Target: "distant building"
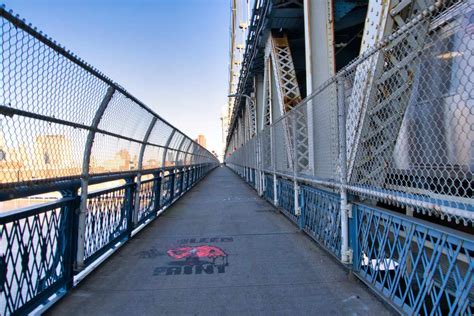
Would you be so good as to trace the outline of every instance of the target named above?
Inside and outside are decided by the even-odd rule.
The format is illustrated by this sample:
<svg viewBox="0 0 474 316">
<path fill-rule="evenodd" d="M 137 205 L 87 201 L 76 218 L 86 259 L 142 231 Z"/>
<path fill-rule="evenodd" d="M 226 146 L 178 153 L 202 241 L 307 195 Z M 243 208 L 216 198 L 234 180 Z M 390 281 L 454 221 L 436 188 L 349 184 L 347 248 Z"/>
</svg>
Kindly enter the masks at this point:
<svg viewBox="0 0 474 316">
<path fill-rule="evenodd" d="M 198 135 L 197 139 L 195 139 L 196 142 L 203 147 L 206 148 L 206 139 L 204 135 Z"/>
<path fill-rule="evenodd" d="M 127 149 L 121 149 L 120 151 L 116 152 L 113 158 L 108 160 L 104 161 L 103 166 L 98 166 L 95 171 L 99 173 L 102 172 L 112 172 L 119 171 L 136 170 L 138 163 L 138 158 L 135 154 L 133 158 Z"/>
<path fill-rule="evenodd" d="M 0 133 L 0 183 L 16 182 L 28 180 L 77 175 L 81 172 L 79 161 L 74 159 L 71 139 L 64 135 L 59 134 L 41 135 L 35 137 L 32 146 L 26 146 L 21 143 L 14 145 L 7 146 L 6 140 L 2 133 Z"/>
</svg>

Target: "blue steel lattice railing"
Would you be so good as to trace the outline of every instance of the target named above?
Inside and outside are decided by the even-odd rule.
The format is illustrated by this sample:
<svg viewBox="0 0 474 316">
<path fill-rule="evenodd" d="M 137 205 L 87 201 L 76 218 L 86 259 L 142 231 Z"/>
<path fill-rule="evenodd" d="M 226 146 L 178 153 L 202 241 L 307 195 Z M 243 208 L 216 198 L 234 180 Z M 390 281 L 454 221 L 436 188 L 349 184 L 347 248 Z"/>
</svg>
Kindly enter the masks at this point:
<svg viewBox="0 0 474 316">
<path fill-rule="evenodd" d="M 373 207 L 358 204 L 354 205 L 355 231 L 354 269 L 361 278 L 404 312 L 409 314 L 464 315 L 472 315 L 474 311 L 474 243 L 471 235 L 461 235 L 442 227 L 434 227 L 423 222 Z"/>
<path fill-rule="evenodd" d="M 85 265 L 97 258 L 110 248 L 110 246 L 127 237 L 129 230 L 131 217 L 130 216 L 133 209 L 132 191 L 135 183 L 128 183 L 118 187 L 96 192 L 88 195 L 87 210 L 84 251 L 85 249 Z"/>
<path fill-rule="evenodd" d="M 265 174 L 264 176 L 265 180 L 264 197 L 268 200 L 272 202 L 273 202 L 274 198 L 274 180 L 273 175 L 269 174 Z"/>
<path fill-rule="evenodd" d="M 340 212 L 340 195 L 323 190 L 317 189 L 307 185 L 300 185 L 302 216 L 302 226 L 305 232 L 338 258 L 340 258 L 341 243 Z"/>
<path fill-rule="evenodd" d="M 51 297 L 61 298 L 97 260 L 111 253 L 170 205 L 219 163 L 211 153 L 178 130 L 112 80 L 1 6 L 0 11 L 0 170 L 0 202 L 42 194 L 53 195 L 59 192 L 62 197 L 55 202 L 0 214 L 0 315 L 26 314 L 41 305 L 49 306 Z M 125 184 L 91 193 L 92 185 L 108 186 L 110 181 L 121 181 Z"/>
<path fill-rule="evenodd" d="M 292 221 L 296 223 L 298 219 L 297 215 L 295 213 L 295 194 L 293 182 L 282 178 L 277 178 L 278 184 L 278 204 L 284 211 L 283 213 Z"/>
<path fill-rule="evenodd" d="M 1 315 L 18 314 L 23 314 L 33 309 L 46 298 L 56 293 L 63 288 L 68 287 L 72 277 L 72 260 L 71 260 L 73 216 L 76 202 L 75 198 L 65 198 L 59 201 L 8 213 L 0 215 L 0 247 L 1 251 L 0 262 L 0 311 Z"/>
<path fill-rule="evenodd" d="M 80 196 L 68 194 L 72 196 L 62 198 L 58 201 L 0 214 L 0 315 L 21 314 L 30 312 L 42 304 L 48 305 L 48 299 L 55 294 L 61 298 L 75 283 L 76 275 L 81 272 L 75 263 L 78 230 L 77 226 L 78 216 L 77 210 L 80 203 Z M 84 251 L 85 255 L 84 268 L 92 264 L 102 256 L 115 249 L 117 244 L 123 244 L 139 229 L 143 227 L 146 222 L 155 218 L 187 191 L 180 189 L 180 181 L 173 181 L 175 173 L 171 172 L 162 179 L 162 173 L 154 173 L 153 178 L 142 182 L 138 196 L 138 207 L 133 203 L 137 184 L 128 179 L 126 184 L 88 194 L 88 210 L 86 221 Z M 188 190 L 202 179 L 212 168 L 213 166 L 204 165 L 192 167 L 182 172 L 195 175 L 188 181 Z M 134 212 L 138 212 L 138 223 L 133 222 Z"/>
<path fill-rule="evenodd" d="M 146 220 L 153 215 L 153 211 L 160 208 L 160 202 L 159 198 L 160 194 L 161 178 L 160 176 L 155 176 L 154 178 L 141 182 L 140 190 L 139 195 L 138 218 L 138 222 L 140 224 Z"/>
</svg>

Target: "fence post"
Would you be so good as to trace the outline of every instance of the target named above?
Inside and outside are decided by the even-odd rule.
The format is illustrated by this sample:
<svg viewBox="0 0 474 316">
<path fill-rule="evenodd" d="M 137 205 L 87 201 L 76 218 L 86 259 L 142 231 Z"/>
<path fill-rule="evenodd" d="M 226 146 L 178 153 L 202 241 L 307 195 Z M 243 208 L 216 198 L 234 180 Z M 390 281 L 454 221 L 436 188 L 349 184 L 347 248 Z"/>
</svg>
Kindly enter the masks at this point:
<svg viewBox="0 0 474 316">
<path fill-rule="evenodd" d="M 134 177 L 130 177 L 125 179 L 128 186 L 126 187 L 124 199 L 124 211 L 126 216 L 128 236 L 131 237 L 131 233 L 134 227 L 133 219 L 134 217 L 134 203 L 135 191 L 137 183 L 135 181 Z"/>
<path fill-rule="evenodd" d="M 296 120 L 297 120 L 296 116 L 293 111 L 293 113 L 288 116 L 287 118 L 292 121 L 291 128 L 292 126 L 293 154 L 293 164 L 292 162 L 293 168 L 294 190 L 294 211 L 296 216 L 301 217 L 301 209 L 299 205 L 299 186 L 297 180 L 298 167 L 297 156 L 298 156 L 297 149 L 297 139 L 296 132 L 297 134 L 296 125 Z"/>
<path fill-rule="evenodd" d="M 183 169 L 183 190 L 186 191 L 187 191 L 188 187 L 188 181 L 189 175 L 188 171 L 185 166 Z"/>
<path fill-rule="evenodd" d="M 89 180 L 89 175 L 90 161 L 95 134 L 104 113 L 115 92 L 115 87 L 109 87 L 95 114 L 88 133 L 84 150 L 83 159 L 81 178 L 81 198 L 78 217 L 78 231 L 77 242 L 76 269 L 81 271 L 84 267 L 84 253 L 85 235 L 87 211 L 88 188 Z"/>
<path fill-rule="evenodd" d="M 183 194 L 183 189 L 184 177 L 185 173 L 184 168 L 180 170 L 180 196 Z"/>
<path fill-rule="evenodd" d="M 161 206 L 161 188 L 162 172 L 157 172 L 159 173 L 153 174 L 154 178 L 154 211 L 158 212 L 160 210 Z"/>
<path fill-rule="evenodd" d="M 136 226 L 138 222 L 138 217 L 140 202 L 141 181 L 143 165 L 143 159 L 147 142 L 152 131 L 158 119 L 155 115 L 151 121 L 143 140 L 140 151 L 137 169 L 138 171 L 136 184 L 135 197 L 135 206 L 133 220 L 133 225 Z"/>
<path fill-rule="evenodd" d="M 171 171 L 170 172 L 169 177 L 170 175 L 170 180 L 168 181 L 172 182 L 170 184 L 170 202 L 171 204 L 174 199 L 175 189 L 175 170 Z"/>
<path fill-rule="evenodd" d="M 65 269 L 64 273 L 64 277 L 66 284 L 66 290 L 70 290 L 74 284 L 74 274 L 75 262 L 77 251 L 78 223 L 78 215 L 77 211 L 80 206 L 80 197 L 78 194 L 78 187 L 73 189 L 61 191 L 63 198 L 72 197 L 76 198 L 66 206 L 63 211 L 65 212 L 64 216 L 65 220 L 62 233 L 65 234 L 66 241 L 64 257 L 64 265 Z"/>
<path fill-rule="evenodd" d="M 337 91 L 338 113 L 339 157 L 340 171 L 340 194 L 341 200 L 340 205 L 341 227 L 341 261 L 346 264 L 350 264 L 352 260 L 352 254 L 349 248 L 349 239 L 348 232 L 349 234 L 348 223 L 348 206 L 346 186 L 347 176 L 347 165 L 346 158 L 347 160 L 346 143 L 346 129 L 345 104 L 344 77 L 340 75 L 337 81 Z"/>
<path fill-rule="evenodd" d="M 262 145 L 262 138 L 261 134 L 259 134 L 258 139 L 258 158 L 259 165 L 258 163 L 259 169 L 260 196 L 263 196 L 264 194 L 265 182 L 265 175 L 263 169 Z"/>
</svg>

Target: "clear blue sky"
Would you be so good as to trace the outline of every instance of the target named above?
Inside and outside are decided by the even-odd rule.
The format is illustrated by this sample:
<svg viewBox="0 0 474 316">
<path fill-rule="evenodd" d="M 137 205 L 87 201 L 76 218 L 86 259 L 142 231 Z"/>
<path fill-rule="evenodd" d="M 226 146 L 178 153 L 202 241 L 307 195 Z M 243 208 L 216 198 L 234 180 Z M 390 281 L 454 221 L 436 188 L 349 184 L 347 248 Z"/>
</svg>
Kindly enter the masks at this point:
<svg viewBox="0 0 474 316">
<path fill-rule="evenodd" d="M 38 28 L 91 64 L 120 84 L 131 93 L 189 136 L 195 138 L 200 134 L 204 134 L 208 140 L 208 148 L 221 152 L 220 110 L 227 100 L 229 29 L 229 0 L 52 0 L 3 0 L 4 4 Z"/>
</svg>

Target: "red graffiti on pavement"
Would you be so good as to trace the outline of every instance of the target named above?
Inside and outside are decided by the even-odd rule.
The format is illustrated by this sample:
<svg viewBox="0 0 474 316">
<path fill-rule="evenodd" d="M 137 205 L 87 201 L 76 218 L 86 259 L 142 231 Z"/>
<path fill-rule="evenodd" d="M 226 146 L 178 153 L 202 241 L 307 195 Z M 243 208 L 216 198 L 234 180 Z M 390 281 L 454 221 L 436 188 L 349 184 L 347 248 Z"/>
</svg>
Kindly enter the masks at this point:
<svg viewBox="0 0 474 316">
<path fill-rule="evenodd" d="M 221 248 L 214 246 L 201 245 L 199 246 L 185 246 L 168 250 L 167 255 L 175 259 L 199 258 L 204 258 L 215 259 L 220 257 L 223 258 L 228 256 Z"/>
</svg>

